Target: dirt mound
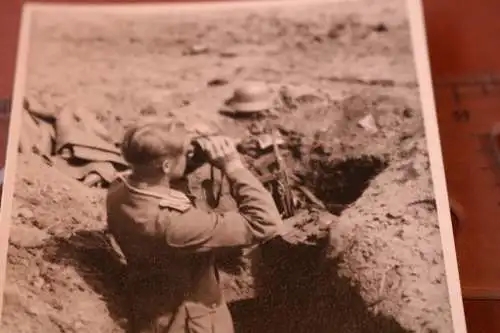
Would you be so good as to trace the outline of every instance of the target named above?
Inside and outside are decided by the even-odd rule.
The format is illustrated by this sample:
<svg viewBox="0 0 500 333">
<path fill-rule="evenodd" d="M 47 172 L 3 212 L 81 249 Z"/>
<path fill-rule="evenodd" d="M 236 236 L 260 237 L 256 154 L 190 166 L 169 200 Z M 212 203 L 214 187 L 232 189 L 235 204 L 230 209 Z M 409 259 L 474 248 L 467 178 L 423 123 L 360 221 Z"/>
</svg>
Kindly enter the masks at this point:
<svg viewBox="0 0 500 333">
<path fill-rule="evenodd" d="M 326 204 L 329 212 L 306 211 L 304 221 L 332 220 L 330 232 L 318 233 L 317 224 L 308 222 L 296 228 L 298 237 L 316 235 L 311 242 L 270 242 L 246 258 L 256 260 L 262 269 L 226 272 L 225 288 L 239 332 L 326 332 L 451 332 L 449 307 L 425 141 L 404 5 L 401 1 L 317 4 L 298 8 L 225 12 L 199 12 L 187 15 L 154 16 L 146 18 L 55 15 L 36 15 L 31 49 L 27 97 L 54 112 L 81 106 L 96 114 L 118 141 L 125 126 L 143 115 L 157 115 L 178 119 L 190 125 L 200 124 L 240 139 L 255 131 L 257 127 L 275 127 L 290 141 L 288 164 L 297 177 Z M 90 190 L 39 161 L 35 156 L 20 156 L 9 253 L 3 320 L 4 332 L 121 332 L 126 316 L 120 291 L 121 262 L 112 254 L 104 236 L 103 192 Z M 237 83 L 248 79 L 268 81 L 279 98 L 277 113 L 260 122 L 247 122 L 221 116 L 217 111 Z"/>
<path fill-rule="evenodd" d="M 340 218 L 341 229 L 349 236 L 343 239 L 340 272 L 360 286 L 361 294 L 375 313 L 386 313 L 398 318 L 405 328 L 418 332 L 452 332 L 449 309 L 443 258 L 435 204 L 432 191 L 432 184 L 426 152 L 425 140 L 421 137 L 407 144 L 401 151 L 408 158 L 396 162 L 373 181 L 370 187 L 356 203 L 344 211 Z"/>
<path fill-rule="evenodd" d="M 97 235 L 104 226 L 101 196 L 98 192 L 92 192 L 81 184 L 51 168 L 35 157 L 21 155 L 19 159 L 10 243 L 8 255 L 7 282 L 2 321 L 2 329 L 7 332 L 115 332 L 115 316 L 105 300 L 114 289 L 98 289 L 105 294 L 95 292 L 92 288 L 93 282 L 106 281 L 107 273 L 115 267 L 106 262 L 105 251 L 99 251 L 103 243 L 90 242 L 78 236 L 78 230 L 96 230 Z M 94 256 L 108 272 L 97 269 L 83 259 Z M 66 239 L 65 243 L 61 244 L 59 239 Z M 66 251 L 58 249 L 66 247 Z"/>
</svg>

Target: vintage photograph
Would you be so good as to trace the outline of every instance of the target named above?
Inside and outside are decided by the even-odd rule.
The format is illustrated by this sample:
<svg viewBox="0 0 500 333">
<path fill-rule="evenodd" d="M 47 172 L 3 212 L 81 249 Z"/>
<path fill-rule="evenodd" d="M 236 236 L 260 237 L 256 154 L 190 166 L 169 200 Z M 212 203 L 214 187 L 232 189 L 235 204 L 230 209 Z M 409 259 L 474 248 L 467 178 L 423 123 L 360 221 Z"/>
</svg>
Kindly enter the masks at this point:
<svg viewBox="0 0 500 333">
<path fill-rule="evenodd" d="M 453 245 L 442 242 L 443 229 L 451 235 L 451 221 L 438 219 L 436 180 L 432 178 L 426 127 L 434 118 L 433 109 L 423 111 L 422 92 L 431 89 L 419 82 L 417 59 L 407 1 L 298 1 L 98 6 L 28 5 L 23 22 L 26 56 L 19 56 L 15 99 L 11 116 L 16 127 L 11 135 L 5 182 L 2 216 L 10 226 L 2 311 L 2 332 L 127 333 L 232 333 L 310 332 L 325 333 L 456 333 L 452 299 L 461 292 L 450 288 L 449 272 L 455 275 L 455 259 L 444 256 Z"/>
</svg>

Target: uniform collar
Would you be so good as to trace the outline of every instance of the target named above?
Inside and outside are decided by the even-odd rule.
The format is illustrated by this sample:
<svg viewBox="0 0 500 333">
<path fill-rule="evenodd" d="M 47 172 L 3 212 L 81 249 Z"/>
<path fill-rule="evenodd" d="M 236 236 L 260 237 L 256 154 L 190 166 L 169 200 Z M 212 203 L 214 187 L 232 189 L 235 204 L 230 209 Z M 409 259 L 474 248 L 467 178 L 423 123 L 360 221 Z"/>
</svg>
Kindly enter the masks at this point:
<svg viewBox="0 0 500 333">
<path fill-rule="evenodd" d="M 132 185 L 128 178 L 132 172 L 128 171 L 120 174 L 118 176 L 128 189 L 131 192 L 158 199 L 159 201 L 159 206 L 163 208 L 169 208 L 177 210 L 184 212 L 193 206 L 193 198 L 190 194 L 186 194 L 180 191 L 169 188 L 163 187 L 158 187 L 152 190 L 138 187 Z"/>
</svg>

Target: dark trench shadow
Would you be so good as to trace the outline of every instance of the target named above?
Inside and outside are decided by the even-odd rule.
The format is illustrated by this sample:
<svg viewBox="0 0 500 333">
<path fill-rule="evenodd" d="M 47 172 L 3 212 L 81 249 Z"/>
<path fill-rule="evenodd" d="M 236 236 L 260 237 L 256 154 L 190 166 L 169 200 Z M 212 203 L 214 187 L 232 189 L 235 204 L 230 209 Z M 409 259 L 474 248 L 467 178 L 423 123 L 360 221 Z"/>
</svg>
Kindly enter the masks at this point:
<svg viewBox="0 0 500 333">
<path fill-rule="evenodd" d="M 263 333 L 282 332 L 299 333 L 303 332 L 328 333 L 407 333 L 395 320 L 380 315 L 376 316 L 370 311 L 356 289 L 352 287 L 348 279 L 339 277 L 336 269 L 337 263 L 330 259 L 326 259 L 326 241 L 318 246 L 292 245 L 278 239 L 262 248 L 262 262 L 255 271 L 258 287 L 258 299 L 238 301 L 230 305 L 237 333 Z"/>
<path fill-rule="evenodd" d="M 333 214 L 338 215 L 350 204 L 357 200 L 369 186 L 372 180 L 384 170 L 388 167 L 388 162 L 384 157 L 369 155 L 365 155 L 343 159 L 315 158 L 312 154 L 306 169 L 298 175 L 304 179 L 305 183 L 322 202 L 324 202 L 328 210 Z"/>
<path fill-rule="evenodd" d="M 75 269 L 89 287 L 104 300 L 111 316 L 114 321 L 125 330 L 128 316 L 126 304 L 128 304 L 124 293 L 125 279 L 125 266 L 120 260 L 116 252 L 105 242 L 106 238 L 103 230 L 82 230 L 77 232 L 68 239 L 62 238 L 53 238 L 46 248 L 44 255 L 44 259 L 50 262 L 63 266 L 69 266 Z"/>
</svg>

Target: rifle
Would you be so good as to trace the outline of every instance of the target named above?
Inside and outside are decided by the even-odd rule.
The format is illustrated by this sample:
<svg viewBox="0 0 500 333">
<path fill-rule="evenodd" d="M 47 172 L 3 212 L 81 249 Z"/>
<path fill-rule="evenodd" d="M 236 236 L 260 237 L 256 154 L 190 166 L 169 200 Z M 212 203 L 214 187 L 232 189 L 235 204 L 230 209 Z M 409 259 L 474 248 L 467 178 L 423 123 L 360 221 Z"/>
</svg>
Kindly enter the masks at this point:
<svg viewBox="0 0 500 333">
<path fill-rule="evenodd" d="M 300 192 L 309 203 L 318 208 L 326 210 L 325 205 L 309 190 L 304 186 L 300 185 L 300 182 L 295 175 L 289 173 L 280 150 L 280 144 L 285 143 L 274 130 L 268 135 L 261 136 L 257 141 L 257 145 L 256 149 L 260 152 L 260 156 L 251 163 L 256 175 L 259 179 L 272 195 L 277 207 L 281 213 L 283 218 L 287 219 L 296 215 L 296 197 L 293 190 Z M 219 192 L 213 195 L 214 206 L 217 206 L 221 195 L 221 188 L 219 188 Z M 240 152 L 246 151 L 245 145 L 240 141 L 237 146 Z M 214 175 L 212 168 L 210 182 L 213 187 Z"/>
<path fill-rule="evenodd" d="M 286 166 L 280 153 L 275 133 L 273 130 L 272 137 L 272 144 L 274 156 L 276 160 L 278 169 L 275 173 L 276 187 L 277 193 L 279 206 L 283 209 L 283 218 L 288 218 L 294 216 L 295 212 L 295 206 L 293 193 L 291 189 L 290 179 L 287 170 Z"/>
<path fill-rule="evenodd" d="M 319 199 L 304 185 L 300 185 L 301 181 L 292 173 L 288 173 L 288 169 L 283 160 L 279 145 L 283 141 L 279 141 L 274 131 L 270 137 L 270 143 L 263 142 L 259 145 L 263 149 L 268 146 L 272 146 L 272 154 L 267 154 L 259 158 L 256 162 L 257 171 L 260 171 L 259 179 L 263 182 L 272 194 L 279 209 L 286 219 L 296 215 L 296 196 L 294 190 L 301 193 L 308 202 L 318 209 L 326 210 L 327 209 L 323 202 Z M 268 165 L 277 164 L 277 168 L 274 172 L 269 173 Z"/>
</svg>

